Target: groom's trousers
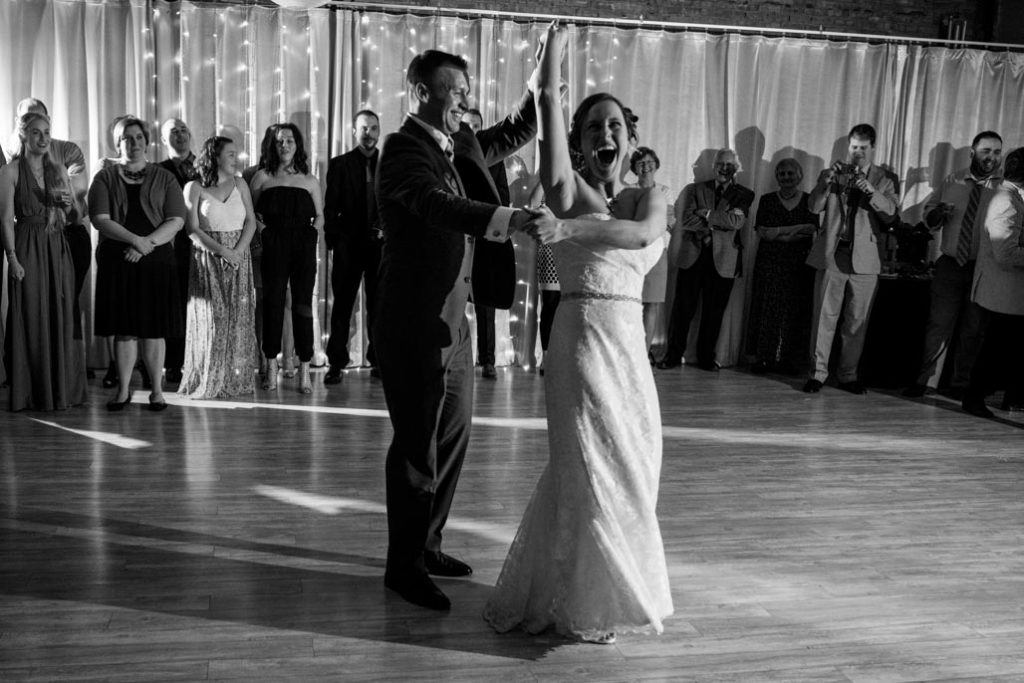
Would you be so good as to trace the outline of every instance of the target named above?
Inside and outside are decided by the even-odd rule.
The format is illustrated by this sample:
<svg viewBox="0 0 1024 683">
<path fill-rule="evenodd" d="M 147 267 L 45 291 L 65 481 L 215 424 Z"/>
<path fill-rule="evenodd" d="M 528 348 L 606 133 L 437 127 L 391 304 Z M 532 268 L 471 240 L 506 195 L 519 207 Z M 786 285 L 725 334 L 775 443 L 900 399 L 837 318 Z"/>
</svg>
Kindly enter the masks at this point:
<svg viewBox="0 0 1024 683">
<path fill-rule="evenodd" d="M 440 550 L 443 528 L 447 519 L 469 441 L 473 398 L 473 371 L 472 346 L 468 322 L 464 318 L 450 345 L 443 348 L 427 348 L 406 337 L 399 338 L 378 334 L 373 341 L 394 434 L 386 459 L 386 486 L 388 530 L 387 572 L 426 572 L 423 552 Z"/>
</svg>

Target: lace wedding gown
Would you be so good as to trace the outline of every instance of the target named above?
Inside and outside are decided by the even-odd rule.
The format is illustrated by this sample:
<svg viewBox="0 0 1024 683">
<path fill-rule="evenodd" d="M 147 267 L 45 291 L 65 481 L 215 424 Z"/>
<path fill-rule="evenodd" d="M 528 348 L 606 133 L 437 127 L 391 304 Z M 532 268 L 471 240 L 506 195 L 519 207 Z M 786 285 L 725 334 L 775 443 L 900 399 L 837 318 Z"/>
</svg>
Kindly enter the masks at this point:
<svg viewBox="0 0 1024 683">
<path fill-rule="evenodd" d="M 662 632 L 662 620 L 673 611 L 662 541 L 655 512 L 662 453 L 662 437 L 659 405 L 646 348 L 640 296 L 644 277 L 662 254 L 661 239 L 642 250 L 588 247 L 570 240 L 552 245 L 562 292 L 544 365 L 550 456 L 520 526 L 483 617 L 500 633 L 518 626 L 533 634 L 552 626 L 563 635 L 590 640 L 610 632 Z M 601 213 L 586 217 L 610 218 Z"/>
</svg>

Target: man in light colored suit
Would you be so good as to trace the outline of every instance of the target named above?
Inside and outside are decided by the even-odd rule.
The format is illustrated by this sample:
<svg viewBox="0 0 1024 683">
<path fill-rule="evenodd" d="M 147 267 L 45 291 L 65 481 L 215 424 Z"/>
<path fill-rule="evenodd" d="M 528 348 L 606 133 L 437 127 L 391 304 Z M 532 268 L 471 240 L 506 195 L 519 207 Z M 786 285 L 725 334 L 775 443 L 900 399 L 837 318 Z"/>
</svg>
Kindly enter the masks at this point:
<svg viewBox="0 0 1024 683">
<path fill-rule="evenodd" d="M 974 366 L 962 403 L 964 411 L 980 417 L 994 417 L 983 401 L 992 388 L 992 381 L 999 374 L 1008 385 L 1002 408 L 1017 410 L 1024 396 L 1024 356 L 1020 346 L 1024 341 L 1024 148 L 1018 148 L 1006 156 L 1003 182 L 988 204 L 978 252 L 971 296 L 982 312 L 981 330 L 987 341 Z M 1010 354 L 990 353 L 988 344 L 993 341 L 1003 342 L 1010 339 Z"/>
<path fill-rule="evenodd" d="M 866 394 L 864 386 L 858 379 L 858 368 L 882 262 L 885 236 L 897 210 L 898 201 L 892 180 L 883 169 L 873 164 L 876 139 L 875 129 L 867 124 L 857 124 L 848 135 L 848 153 L 845 161 L 837 161 L 821 173 L 817 184 L 809 198 L 809 210 L 825 214 L 806 263 L 816 269 L 811 342 L 811 375 L 803 389 L 807 393 L 819 392 L 829 373 L 829 362 L 835 331 L 841 314 L 843 319 L 838 377 L 839 387 L 856 394 Z"/>
<path fill-rule="evenodd" d="M 740 168 L 735 151 L 721 148 L 716 154 L 714 161 L 715 178 L 701 183 L 692 183 L 684 188 L 677 206 L 677 225 L 681 226 L 682 237 L 679 255 L 675 265 L 680 269 L 677 275 L 675 300 L 672 308 L 666 354 L 657 366 L 662 369 L 682 366 L 691 321 L 700 302 L 702 310 L 697 342 L 698 368 L 713 371 L 719 367 L 715 360 L 715 350 L 725 310 L 728 304 L 735 277 L 739 274 L 742 246 L 741 231 L 745 224 L 754 198 L 753 191 L 736 183 L 734 179 Z"/>
</svg>

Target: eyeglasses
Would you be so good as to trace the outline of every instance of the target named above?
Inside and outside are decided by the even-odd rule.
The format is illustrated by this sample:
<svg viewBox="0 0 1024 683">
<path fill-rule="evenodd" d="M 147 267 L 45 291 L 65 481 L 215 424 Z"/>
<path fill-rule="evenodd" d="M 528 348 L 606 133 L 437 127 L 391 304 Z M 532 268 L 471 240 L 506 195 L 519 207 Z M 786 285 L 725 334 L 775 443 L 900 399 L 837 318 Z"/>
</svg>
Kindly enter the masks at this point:
<svg viewBox="0 0 1024 683">
<path fill-rule="evenodd" d="M 651 168 L 649 167 L 657 168 L 657 162 L 653 160 L 648 159 L 639 161 L 635 164 L 637 168 Z"/>
</svg>

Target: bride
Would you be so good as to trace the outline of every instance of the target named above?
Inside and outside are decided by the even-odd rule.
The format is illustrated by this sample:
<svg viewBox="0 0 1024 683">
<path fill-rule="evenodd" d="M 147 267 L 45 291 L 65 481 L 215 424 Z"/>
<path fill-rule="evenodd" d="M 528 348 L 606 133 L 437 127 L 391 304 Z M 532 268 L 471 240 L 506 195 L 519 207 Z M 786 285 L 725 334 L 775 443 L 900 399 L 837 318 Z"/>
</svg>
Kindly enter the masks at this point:
<svg viewBox="0 0 1024 683">
<path fill-rule="evenodd" d="M 644 275 L 659 259 L 666 222 L 666 200 L 657 189 L 623 186 L 620 169 L 628 160 L 629 122 L 618 99 L 604 92 L 587 97 L 577 108 L 567 137 L 559 97 L 561 58 L 567 42 L 566 30 L 553 23 L 547 30 L 548 45 L 539 68 L 536 100 L 540 122 L 539 144 L 541 179 L 552 215 L 542 222 L 536 238 L 552 246 L 562 292 L 545 361 L 545 379 L 550 455 L 483 616 L 500 633 L 519 626 L 532 634 L 553 627 L 563 635 L 590 642 L 611 643 L 620 632 L 662 632 L 662 622 L 673 610 L 661 536 L 655 512 L 662 452 L 660 410 L 646 350 L 641 298 Z"/>
</svg>

